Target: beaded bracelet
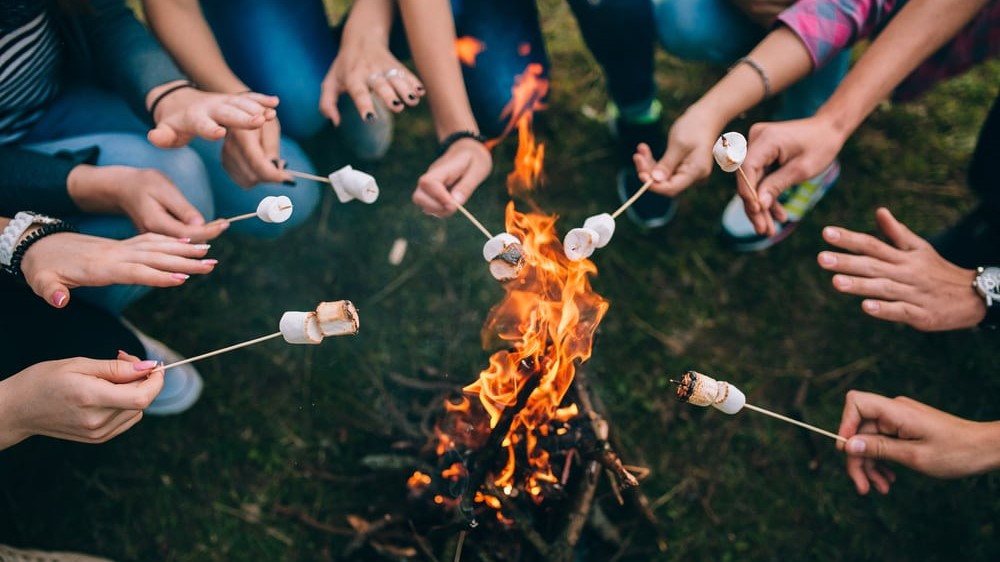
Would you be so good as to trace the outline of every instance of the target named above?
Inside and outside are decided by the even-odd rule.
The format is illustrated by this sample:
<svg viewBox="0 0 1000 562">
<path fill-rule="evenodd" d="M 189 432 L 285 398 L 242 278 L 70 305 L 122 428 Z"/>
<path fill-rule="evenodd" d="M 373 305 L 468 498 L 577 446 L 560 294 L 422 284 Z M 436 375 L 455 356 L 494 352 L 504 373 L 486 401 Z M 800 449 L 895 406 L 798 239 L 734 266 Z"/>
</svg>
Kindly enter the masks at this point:
<svg viewBox="0 0 1000 562">
<path fill-rule="evenodd" d="M 190 81 L 184 81 L 168 88 L 158 94 L 151 103 L 149 109 L 148 113 L 151 119 L 155 120 L 155 111 L 160 102 L 169 95 L 181 89 L 188 88 L 193 88 L 197 89 L 197 85 Z"/>
<path fill-rule="evenodd" d="M 21 269 L 21 263 L 26 252 L 33 244 L 42 238 L 49 235 L 61 232 L 78 232 L 76 227 L 63 221 L 59 221 L 52 224 L 46 224 L 31 232 L 17 245 L 12 254 L 9 265 L 2 266 L 5 272 L 15 277 L 20 277 L 24 274 Z"/>
<path fill-rule="evenodd" d="M 756 71 L 762 81 L 764 93 L 764 99 L 768 99 L 771 95 L 771 89 L 770 80 L 765 70 L 758 62 L 751 58 L 747 57 L 742 57 L 735 62 L 729 69 L 730 71 L 740 64 L 744 63 L 746 64 Z"/>
<path fill-rule="evenodd" d="M 479 133 L 469 130 L 462 130 L 450 134 L 441 141 L 437 153 L 438 158 L 444 154 L 454 143 L 462 139 L 469 138 L 475 140 L 480 143 L 485 143 L 488 139 L 487 137 Z"/>
</svg>

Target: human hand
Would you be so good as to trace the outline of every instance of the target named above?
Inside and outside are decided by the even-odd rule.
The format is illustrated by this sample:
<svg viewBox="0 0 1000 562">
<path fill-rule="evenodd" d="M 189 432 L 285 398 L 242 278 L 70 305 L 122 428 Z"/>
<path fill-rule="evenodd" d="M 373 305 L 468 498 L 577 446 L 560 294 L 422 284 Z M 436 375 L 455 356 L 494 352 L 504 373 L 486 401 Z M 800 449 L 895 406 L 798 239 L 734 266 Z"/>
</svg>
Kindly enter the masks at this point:
<svg viewBox="0 0 1000 562">
<path fill-rule="evenodd" d="M 379 98 L 385 107 L 396 113 L 403 111 L 406 107 L 417 105 L 425 92 L 423 85 L 389 50 L 386 42 L 366 37 L 355 41 L 345 41 L 321 84 L 320 111 L 336 125 L 340 126 L 341 118 L 337 105 L 341 94 L 348 93 L 361 117 L 367 122 L 376 118 L 375 97 Z"/>
<path fill-rule="evenodd" d="M 488 176 L 492 169 L 492 156 L 484 144 L 473 139 L 459 139 L 442 156 L 437 159 L 419 179 L 417 188 L 413 195 L 413 202 L 427 214 L 439 217 L 449 216 L 457 210 L 457 204 L 464 204 L 475 190 Z"/>
<path fill-rule="evenodd" d="M 232 128 L 227 130 L 222 149 L 222 166 L 240 187 L 249 188 L 261 183 L 291 182 L 294 178 L 275 163 L 280 161 L 280 150 L 281 130 L 279 120 L 266 121 L 259 129 L 242 129 Z"/>
<path fill-rule="evenodd" d="M 174 237 L 202 241 L 213 239 L 223 232 L 230 224 L 225 221 L 216 221 L 206 224 L 205 219 L 166 176 L 157 170 L 136 168 L 124 166 L 101 166 L 79 165 L 70 172 L 67 182 L 70 196 L 81 210 L 90 213 L 126 214 L 140 232 L 154 232 Z"/>
<path fill-rule="evenodd" d="M 163 370 L 153 370 L 157 363 L 151 360 L 144 361 L 120 351 L 117 360 L 101 360 L 75 358 L 39 363 L 27 368 L 0 382 L 0 450 L 34 435 L 40 435 L 87 443 L 105 442 L 129 429 L 141 420 L 143 412 L 159 393 L 163 385 Z"/>
<path fill-rule="evenodd" d="M 765 28 L 770 28 L 779 14 L 794 3 L 796 0 L 731 0 L 732 4 L 743 13 L 752 21 Z"/>
<path fill-rule="evenodd" d="M 930 244 L 896 220 L 886 208 L 876 210 L 876 220 L 880 230 L 890 241 L 891 245 L 872 236 L 830 226 L 823 229 L 823 238 L 830 244 L 854 254 L 824 251 L 817 255 L 820 267 L 837 273 L 832 280 L 834 287 L 841 292 L 869 297 L 862 302 L 862 310 L 873 317 L 907 324 L 921 331 L 940 331 L 974 327 L 986 316 L 986 305 L 971 286 L 976 272 L 958 267 L 941 257 Z"/>
<path fill-rule="evenodd" d="M 742 167 L 751 185 L 756 186 L 760 207 L 755 206 L 749 193 L 740 192 L 747 214 L 757 233 L 769 237 L 777 234 L 775 221 L 784 222 L 788 220 L 787 213 L 778 201 L 778 196 L 791 187 L 819 174 L 835 159 L 846 139 L 826 120 L 816 116 L 810 118 L 776 123 L 759 123 L 752 126 L 749 132 L 748 151 Z"/>
<path fill-rule="evenodd" d="M 881 461 L 894 461 L 931 476 L 942 478 L 956 478 L 981 473 L 996 468 L 998 422 L 986 423 L 974 422 L 957 417 L 906 397 L 888 398 L 880 395 L 853 390 L 848 392 L 838 434 L 849 439 L 846 443 L 838 442 L 837 448 L 846 452 L 846 469 L 859 494 L 866 495 L 872 486 L 880 493 L 887 494 L 896 475 Z"/>
<path fill-rule="evenodd" d="M 104 286 L 114 284 L 137 284 L 158 287 L 178 286 L 186 281 L 191 274 L 206 274 L 212 271 L 217 262 L 213 259 L 202 259 L 208 250 L 208 244 L 191 244 L 187 239 L 178 239 L 158 234 L 148 233 L 125 240 L 115 240 L 74 233 L 57 233 L 38 239 L 24 254 L 21 266 L 25 279 L 35 293 L 58 309 L 68 305 L 70 289 L 85 286 Z"/>
<path fill-rule="evenodd" d="M 174 148 L 186 145 L 194 136 L 214 141 L 224 138 L 227 129 L 257 129 L 276 117 L 277 97 L 251 92 L 228 94 L 206 92 L 193 88 L 185 87 L 167 94 L 155 108 L 153 118 L 156 125 L 147 135 L 149 141 L 159 148 Z M 148 96 L 155 99 L 158 90 L 170 88 L 170 84 L 155 87 Z"/>
<path fill-rule="evenodd" d="M 667 150 L 657 162 L 649 146 L 643 142 L 632 157 L 639 177 L 644 183 L 652 179 L 650 190 L 666 196 L 673 197 L 697 182 L 709 176 L 712 169 L 712 148 L 722 129 L 722 124 L 716 123 L 714 119 L 692 106 L 673 123 L 668 134 Z"/>
</svg>

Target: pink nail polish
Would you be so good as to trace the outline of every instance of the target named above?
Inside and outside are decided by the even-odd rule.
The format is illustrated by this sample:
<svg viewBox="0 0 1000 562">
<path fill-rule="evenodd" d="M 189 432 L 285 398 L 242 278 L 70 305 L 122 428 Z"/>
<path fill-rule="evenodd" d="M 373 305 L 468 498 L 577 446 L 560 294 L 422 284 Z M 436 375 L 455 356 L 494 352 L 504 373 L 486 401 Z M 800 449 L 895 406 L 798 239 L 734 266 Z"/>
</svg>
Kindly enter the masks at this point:
<svg viewBox="0 0 1000 562">
<path fill-rule="evenodd" d="M 144 371 L 155 368 L 158 364 L 158 361 L 154 360 L 146 360 L 133 363 L 133 369 L 136 371 Z"/>
<path fill-rule="evenodd" d="M 200 260 L 200 263 L 208 265 L 215 265 L 219 262 L 218 261 L 217 259 L 202 259 L 204 260 Z"/>
<path fill-rule="evenodd" d="M 200 250 L 207 250 L 211 248 L 211 244 L 197 244 L 193 246 L 195 247 L 193 248 Z"/>
<path fill-rule="evenodd" d="M 61 291 L 56 291 L 58 292 L 54 293 L 52 299 L 54 304 L 58 307 L 62 307 L 65 303 L 69 297 L 65 293 Z"/>
<path fill-rule="evenodd" d="M 172 273 L 170 278 L 182 280 L 186 280 L 190 277 L 188 274 L 180 273 Z"/>
</svg>

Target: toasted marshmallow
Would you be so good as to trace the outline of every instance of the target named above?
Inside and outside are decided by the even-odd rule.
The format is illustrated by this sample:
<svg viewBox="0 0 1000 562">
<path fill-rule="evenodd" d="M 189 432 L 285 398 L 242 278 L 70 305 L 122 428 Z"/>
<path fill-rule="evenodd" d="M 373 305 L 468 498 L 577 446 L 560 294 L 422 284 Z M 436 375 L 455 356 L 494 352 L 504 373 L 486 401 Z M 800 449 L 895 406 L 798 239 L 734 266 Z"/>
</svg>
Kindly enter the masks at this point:
<svg viewBox="0 0 1000 562">
<path fill-rule="evenodd" d="M 733 385 L 724 381 L 719 381 L 695 371 L 688 371 L 682 378 L 677 389 L 678 398 L 682 401 L 701 406 L 711 406 L 727 414 L 735 414 L 741 410 L 746 402 L 745 394 Z"/>
<path fill-rule="evenodd" d="M 609 213 L 603 213 L 586 218 L 583 228 L 592 230 L 597 233 L 598 239 L 594 244 L 596 248 L 601 248 L 607 245 L 610 241 L 615 231 L 615 220 Z"/>
<path fill-rule="evenodd" d="M 307 312 L 291 311 L 287 311 L 282 316 L 279 323 L 279 328 L 282 335 L 286 342 L 293 344 L 320 344 L 324 338 L 314 311 Z"/>
<path fill-rule="evenodd" d="M 744 136 L 737 132 L 728 132 L 720 136 L 713 147 L 713 155 L 718 165 L 726 172 L 734 172 L 741 166 L 747 155 L 747 142 Z"/>
<path fill-rule="evenodd" d="M 372 203 L 379 197 L 379 189 L 374 177 L 358 170 L 354 170 L 349 164 L 330 174 L 328 178 L 340 202 L 345 203 L 357 198 L 368 205 Z"/>
<path fill-rule="evenodd" d="M 359 330 L 359 317 L 353 303 L 347 300 L 329 302 L 321 302 L 317 307 L 315 314 L 319 331 L 323 337 L 356 334 Z"/>
<path fill-rule="evenodd" d="M 513 244 L 520 246 L 520 241 L 517 237 L 505 232 L 496 235 L 489 239 L 483 246 L 483 256 L 485 261 L 489 262 L 504 252 L 505 248 Z"/>
<path fill-rule="evenodd" d="M 564 238 L 563 244 L 566 257 L 573 261 L 580 261 L 592 255 L 598 243 L 600 236 L 598 232 L 585 226 L 584 228 L 575 228 L 569 231 Z"/>
<path fill-rule="evenodd" d="M 281 223 L 286 221 L 293 214 L 293 205 L 290 199 L 286 196 L 267 196 L 260 201 L 256 210 L 256 214 L 263 222 L 272 223 Z"/>
</svg>

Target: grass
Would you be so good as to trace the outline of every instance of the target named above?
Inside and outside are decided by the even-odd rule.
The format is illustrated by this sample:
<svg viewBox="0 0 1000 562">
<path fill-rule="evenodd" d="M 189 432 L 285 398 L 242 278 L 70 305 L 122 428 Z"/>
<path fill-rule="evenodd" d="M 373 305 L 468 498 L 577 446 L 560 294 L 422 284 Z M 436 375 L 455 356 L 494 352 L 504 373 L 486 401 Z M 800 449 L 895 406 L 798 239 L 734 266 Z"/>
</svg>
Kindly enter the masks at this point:
<svg viewBox="0 0 1000 562">
<path fill-rule="evenodd" d="M 818 231 L 828 223 L 872 232 L 875 207 L 886 205 L 918 232 L 931 233 L 948 226 L 975 202 L 964 187 L 964 172 L 979 125 L 996 91 L 1000 67 L 995 63 L 942 85 L 918 104 L 881 106 L 842 152 L 843 175 L 838 185 L 787 241 L 760 254 L 732 254 L 717 241 L 719 214 L 732 192 L 732 177 L 719 173 L 683 196 L 677 218 L 664 230 L 645 235 L 623 221 L 612 244 L 594 255 L 599 271 L 593 286 L 612 303 L 585 368 L 624 446 L 625 461 L 652 469 L 641 487 L 652 500 L 669 547 L 659 553 L 645 528 L 628 510 L 608 510 L 632 542 L 623 560 L 997 560 L 1000 556 L 995 520 L 1000 507 L 998 474 L 941 482 L 904 469 L 889 496 L 857 497 L 843 470 L 843 459 L 828 440 L 748 411 L 734 417 L 677 403 L 665 380 L 691 367 L 733 381 L 756 403 L 835 431 L 847 388 L 906 395 L 975 420 L 999 419 L 994 335 L 972 331 L 931 335 L 867 318 L 855 298 L 836 293 L 814 257 L 824 246 Z M 374 520 L 389 506 L 405 503 L 405 471 L 385 466 L 395 453 L 411 451 L 422 442 L 410 432 L 441 392 L 400 385 L 402 379 L 457 386 L 470 382 L 486 364 L 478 333 L 489 309 L 502 295 L 479 258 L 481 237 L 460 215 L 441 221 L 424 216 L 408 201 L 417 178 L 432 158 L 430 119 L 424 107 L 397 119 L 397 140 L 387 158 L 372 169 L 383 190 L 377 205 L 340 204 L 332 196 L 305 226 L 277 242 L 223 237 L 212 246 L 220 265 L 211 276 L 151 295 L 128 312 L 130 319 L 189 356 L 271 332 L 283 310 L 309 309 L 321 300 L 352 299 L 362 312 L 360 335 L 303 348 L 272 341 L 199 363 L 206 390 L 198 405 L 180 417 L 152 418 L 105 446 L 84 446 L 34 438 L 8 452 L 0 512 L 0 542 L 47 548 L 76 549 L 122 560 L 337 560 L 348 542 L 348 515 Z M 605 106 L 602 76 L 580 42 L 567 8 L 554 0 L 541 3 L 553 66 L 552 100 L 537 124 L 539 139 L 547 144 L 546 181 L 537 200 L 567 229 L 588 215 L 618 206 L 611 181 L 617 164 L 606 129 L 583 109 Z M 675 116 L 718 76 L 718 70 L 660 56 L 658 78 L 668 116 Z M 468 206 L 489 228 L 502 224 L 505 178 L 514 152 L 510 141 L 495 151 L 495 172 Z M 322 141 L 311 146 L 322 170 L 340 165 L 336 146 Z M 394 239 L 407 238 L 410 250 L 399 267 L 386 262 Z M 767 114 L 760 110 L 731 126 L 741 131 Z M 332 533 L 304 523 L 302 515 L 335 529 Z"/>
</svg>

